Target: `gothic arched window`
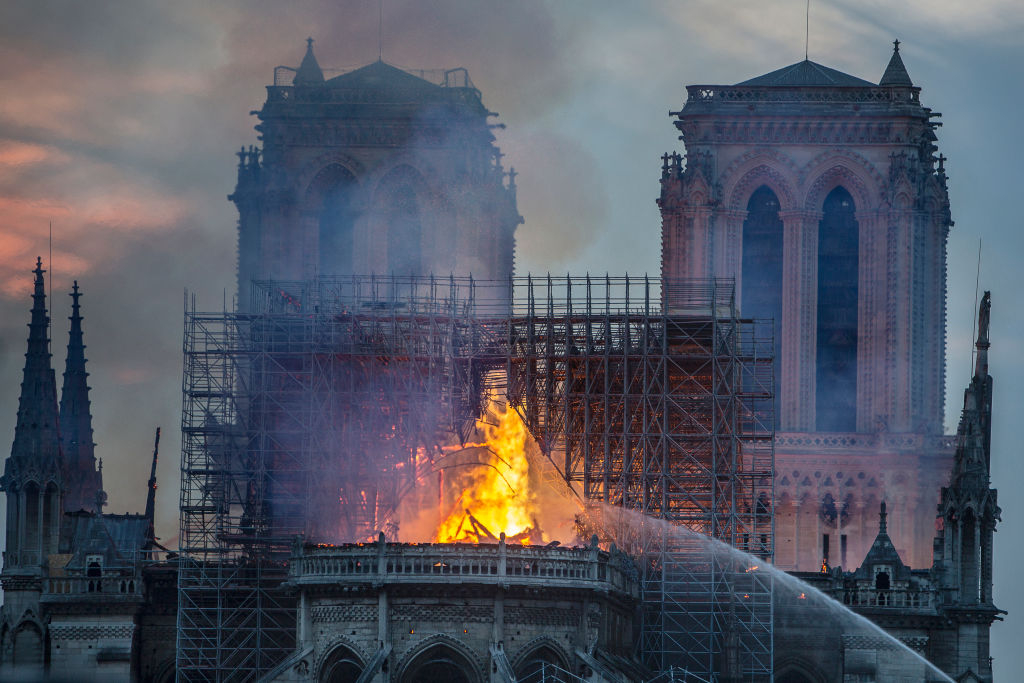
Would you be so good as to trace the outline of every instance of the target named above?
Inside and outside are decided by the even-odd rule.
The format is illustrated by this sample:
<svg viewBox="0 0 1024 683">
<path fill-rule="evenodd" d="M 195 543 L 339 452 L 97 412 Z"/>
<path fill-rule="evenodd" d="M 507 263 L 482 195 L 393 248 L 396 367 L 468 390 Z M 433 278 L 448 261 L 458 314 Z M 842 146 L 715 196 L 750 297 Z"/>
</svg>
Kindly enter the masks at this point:
<svg viewBox="0 0 1024 683">
<path fill-rule="evenodd" d="M 319 204 L 316 208 L 319 231 L 319 273 L 325 276 L 352 275 L 354 271 L 353 251 L 354 247 L 354 232 L 356 218 L 355 199 L 357 184 L 353 175 L 345 168 L 337 164 L 332 164 L 321 171 L 313 182 L 311 190 Z"/>
<path fill-rule="evenodd" d="M 747 207 L 747 216 L 743 224 L 741 298 L 743 316 L 751 318 L 770 318 L 774 320 L 774 373 L 776 378 L 775 411 L 777 423 L 779 402 L 778 381 L 781 358 L 782 288 L 783 264 L 783 224 L 779 216 L 779 201 L 775 193 L 766 186 L 760 186 L 750 197 Z"/>
<path fill-rule="evenodd" d="M 418 173 L 410 167 L 400 167 L 390 172 L 382 181 L 377 204 L 384 220 L 387 237 L 387 273 L 398 276 L 423 275 L 423 182 Z"/>
<path fill-rule="evenodd" d="M 856 401 L 858 314 L 859 232 L 854 202 L 849 192 L 840 186 L 835 188 L 825 199 L 818 234 L 818 259 L 816 371 L 816 429 L 820 431 L 851 432 L 856 430 Z"/>
</svg>

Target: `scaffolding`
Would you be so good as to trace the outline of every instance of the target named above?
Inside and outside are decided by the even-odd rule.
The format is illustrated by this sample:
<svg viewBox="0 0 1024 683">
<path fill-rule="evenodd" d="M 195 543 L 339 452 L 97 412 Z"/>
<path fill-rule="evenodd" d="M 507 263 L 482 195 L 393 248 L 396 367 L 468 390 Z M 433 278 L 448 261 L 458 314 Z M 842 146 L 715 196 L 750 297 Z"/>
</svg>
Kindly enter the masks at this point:
<svg viewBox="0 0 1024 683">
<path fill-rule="evenodd" d="M 771 321 L 738 319 L 732 279 L 672 282 L 672 311 L 659 301 L 660 283 L 633 279 L 552 278 L 514 282 L 508 365 L 509 399 L 564 479 L 586 502 L 641 512 L 609 535 L 641 556 L 644 607 L 640 646 L 646 664 L 656 672 L 678 668 L 719 680 L 770 680 L 772 671 L 771 577 L 740 556 L 706 543 L 707 536 L 769 561 L 773 552 L 773 333 Z"/>
<path fill-rule="evenodd" d="M 334 542 L 369 540 L 379 531 L 398 537 L 395 510 L 446 444 L 466 441 L 490 394 L 502 393 L 521 416 L 562 479 L 586 501 L 632 510 L 669 523 L 641 523 L 633 550 L 640 554 L 645 605 L 640 646 L 649 668 L 744 680 L 770 680 L 772 655 L 771 586 L 766 574 L 727 556 L 708 555 L 698 536 L 676 534 L 680 526 L 721 540 L 764 559 L 772 557 L 772 324 L 737 319 L 732 281 L 671 282 L 673 309 L 662 306 L 659 283 L 625 278 L 525 278 L 496 283 L 461 279 L 352 277 L 301 282 L 254 282 L 248 312 L 205 313 L 186 307 L 177 670 L 185 681 L 251 681 L 268 671 L 294 649 L 294 602 L 279 589 L 295 536 Z"/>
<path fill-rule="evenodd" d="M 253 284 L 251 312 L 208 314 L 186 309 L 178 637 L 178 671 L 182 681 L 249 681 L 268 671 L 294 648 L 294 601 L 280 590 L 291 545 L 297 536 L 332 542 L 370 540 L 381 529 L 396 538 L 395 509 L 442 444 L 465 439 L 484 407 L 490 369 L 503 367 L 502 338 L 489 335 L 490 326 L 476 324 L 475 283 L 470 279 L 350 278 L 309 282 L 258 282 Z"/>
</svg>

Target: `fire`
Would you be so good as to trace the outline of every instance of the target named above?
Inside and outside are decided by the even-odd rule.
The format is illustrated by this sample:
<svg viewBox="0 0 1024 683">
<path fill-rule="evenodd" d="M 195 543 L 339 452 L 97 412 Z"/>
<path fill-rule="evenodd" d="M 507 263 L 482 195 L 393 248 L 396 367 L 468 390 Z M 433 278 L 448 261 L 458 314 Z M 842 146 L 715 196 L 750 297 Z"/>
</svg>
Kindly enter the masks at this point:
<svg viewBox="0 0 1024 683">
<path fill-rule="evenodd" d="M 460 470 L 449 470 L 454 481 L 449 484 L 449 489 L 455 492 L 453 507 L 437 528 L 434 542 L 496 542 L 498 534 L 504 532 L 510 541 L 525 544 L 542 541 L 535 519 L 536 495 L 531 486 L 528 463 L 526 456 L 527 430 L 518 414 L 507 406 L 492 403 L 492 411 L 497 423 L 491 424 L 481 420 L 477 425 L 486 438 L 483 443 L 468 446 L 486 448 L 479 466 L 473 465 Z"/>
</svg>

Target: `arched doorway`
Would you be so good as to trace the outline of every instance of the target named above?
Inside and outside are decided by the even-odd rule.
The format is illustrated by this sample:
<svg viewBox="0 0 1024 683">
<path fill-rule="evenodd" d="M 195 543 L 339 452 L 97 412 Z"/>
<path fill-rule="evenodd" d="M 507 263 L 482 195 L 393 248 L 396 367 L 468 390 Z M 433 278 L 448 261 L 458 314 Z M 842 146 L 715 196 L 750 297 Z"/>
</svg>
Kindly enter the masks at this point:
<svg viewBox="0 0 1024 683">
<path fill-rule="evenodd" d="M 446 644 L 438 644 L 429 648 L 415 657 L 406 668 L 401 678 L 401 683 L 479 683 L 473 667 L 466 656 Z"/>
<path fill-rule="evenodd" d="M 853 198 L 845 188 L 838 186 L 825 198 L 818 234 L 818 260 L 816 370 L 816 427 L 817 431 L 850 432 L 856 431 L 859 245 L 859 231 Z"/>
<path fill-rule="evenodd" d="M 339 646 L 334 649 L 321 667 L 319 678 L 320 683 L 356 683 L 364 668 L 362 661 L 352 650 L 344 646 Z"/>
<path fill-rule="evenodd" d="M 327 277 L 353 274 L 354 235 L 356 218 L 356 194 L 358 187 L 355 177 L 347 168 L 338 164 L 331 164 L 320 171 L 312 182 L 308 193 L 315 212 L 319 233 L 319 273 Z"/>
<path fill-rule="evenodd" d="M 533 650 L 523 657 L 515 670 L 517 680 L 526 683 L 534 681 L 549 681 L 563 683 L 568 683 L 569 679 L 568 672 L 569 667 L 564 657 L 550 645 L 543 645 Z"/>
</svg>

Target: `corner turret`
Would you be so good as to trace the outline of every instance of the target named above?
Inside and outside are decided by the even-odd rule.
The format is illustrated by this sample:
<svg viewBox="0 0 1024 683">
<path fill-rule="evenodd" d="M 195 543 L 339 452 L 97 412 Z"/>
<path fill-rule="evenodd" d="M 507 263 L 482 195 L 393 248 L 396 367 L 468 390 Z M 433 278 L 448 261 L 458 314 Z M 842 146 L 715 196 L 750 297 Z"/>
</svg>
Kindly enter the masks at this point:
<svg viewBox="0 0 1024 683">
<path fill-rule="evenodd" d="M 900 41 L 895 39 L 893 54 L 879 83 L 880 86 L 904 87 L 913 87 L 913 84 L 900 55 L 899 48 Z"/>
<path fill-rule="evenodd" d="M 313 52 L 313 40 L 311 37 L 307 39 L 307 49 L 303 59 L 299 67 L 296 71 L 293 81 L 293 85 L 298 86 L 309 86 L 322 85 L 325 81 L 323 73 Z"/>
</svg>

